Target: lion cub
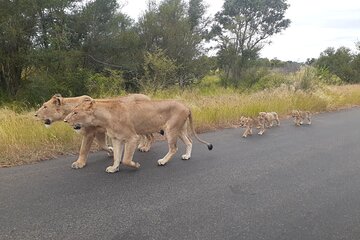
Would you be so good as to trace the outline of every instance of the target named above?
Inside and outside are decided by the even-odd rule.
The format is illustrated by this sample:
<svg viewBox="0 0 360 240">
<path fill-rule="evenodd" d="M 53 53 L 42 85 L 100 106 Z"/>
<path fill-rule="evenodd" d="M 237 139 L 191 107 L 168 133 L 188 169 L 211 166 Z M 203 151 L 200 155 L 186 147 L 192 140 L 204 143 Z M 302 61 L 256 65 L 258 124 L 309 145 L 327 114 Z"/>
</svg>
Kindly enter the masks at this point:
<svg viewBox="0 0 360 240">
<path fill-rule="evenodd" d="M 270 128 L 273 127 L 275 121 L 276 126 L 279 126 L 280 124 L 279 117 L 278 119 L 278 114 L 275 112 L 259 112 L 259 117 L 260 117 L 264 119 L 264 123 L 266 128 Z"/>
<path fill-rule="evenodd" d="M 245 118 L 245 117 L 243 118 L 244 124 L 245 128 L 246 127 L 245 131 L 242 136 L 242 137 L 246 138 L 248 135 L 252 135 L 252 128 L 254 128 L 255 127 L 260 129 L 261 130 L 257 133 L 262 136 L 265 131 L 265 123 L 264 125 L 265 120 L 261 117 L 251 117 Z"/>
<path fill-rule="evenodd" d="M 291 115 L 294 120 L 295 125 L 298 126 L 302 125 L 304 120 L 306 119 L 308 123 L 306 124 L 311 125 L 311 115 L 309 111 L 292 110 Z"/>
</svg>

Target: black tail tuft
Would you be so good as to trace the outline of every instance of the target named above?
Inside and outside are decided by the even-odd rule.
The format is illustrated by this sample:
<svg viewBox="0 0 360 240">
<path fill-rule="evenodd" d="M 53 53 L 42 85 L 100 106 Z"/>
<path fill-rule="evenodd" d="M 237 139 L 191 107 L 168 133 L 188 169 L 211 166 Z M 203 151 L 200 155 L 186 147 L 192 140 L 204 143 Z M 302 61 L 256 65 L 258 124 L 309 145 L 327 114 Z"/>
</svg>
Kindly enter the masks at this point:
<svg viewBox="0 0 360 240">
<path fill-rule="evenodd" d="M 208 146 L 207 144 L 208 150 L 212 150 L 213 149 L 213 145 L 212 144 L 208 144 Z"/>
<path fill-rule="evenodd" d="M 159 133 L 162 135 L 164 135 L 164 130 L 160 130 Z"/>
</svg>

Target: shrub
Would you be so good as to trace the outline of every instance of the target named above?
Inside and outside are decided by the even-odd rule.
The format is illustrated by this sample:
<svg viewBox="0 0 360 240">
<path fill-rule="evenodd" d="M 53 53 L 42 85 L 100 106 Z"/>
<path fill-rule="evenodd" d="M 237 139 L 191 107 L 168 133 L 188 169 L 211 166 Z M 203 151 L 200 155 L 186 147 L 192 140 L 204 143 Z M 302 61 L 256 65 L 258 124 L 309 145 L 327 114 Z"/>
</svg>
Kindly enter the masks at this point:
<svg viewBox="0 0 360 240">
<path fill-rule="evenodd" d="M 113 70 L 106 69 L 105 71 L 101 73 L 97 73 L 88 78 L 86 85 L 87 90 L 87 94 L 95 98 L 108 97 L 110 97 L 122 95 L 125 93 L 124 88 L 124 80 L 122 76 L 122 72 Z"/>
</svg>

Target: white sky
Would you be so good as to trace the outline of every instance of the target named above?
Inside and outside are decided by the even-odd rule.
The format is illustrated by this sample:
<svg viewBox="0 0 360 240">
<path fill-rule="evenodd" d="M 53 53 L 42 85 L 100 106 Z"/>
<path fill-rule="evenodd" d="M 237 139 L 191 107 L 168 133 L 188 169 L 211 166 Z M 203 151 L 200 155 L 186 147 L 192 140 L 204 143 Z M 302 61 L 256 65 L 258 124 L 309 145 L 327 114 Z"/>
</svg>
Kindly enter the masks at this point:
<svg viewBox="0 0 360 240">
<path fill-rule="evenodd" d="M 270 59 L 275 58 L 285 61 L 289 60 L 303 62 L 308 58 L 317 58 L 322 51 L 329 47 L 333 47 L 337 48 L 343 46 L 355 50 L 355 42 L 360 41 L 360 0 L 344 0 L 340 1 L 332 0 L 287 0 L 290 5 L 286 13 L 286 18 L 291 19 L 291 26 L 281 33 L 271 38 L 272 43 L 264 47 L 261 53 L 261 57 L 266 57 Z M 145 11 L 147 0 L 118 0 L 120 4 L 125 4 L 122 10 L 130 16 L 135 19 Z M 203 0 L 209 5 L 208 13 L 212 16 L 222 8 L 223 0 Z"/>
</svg>

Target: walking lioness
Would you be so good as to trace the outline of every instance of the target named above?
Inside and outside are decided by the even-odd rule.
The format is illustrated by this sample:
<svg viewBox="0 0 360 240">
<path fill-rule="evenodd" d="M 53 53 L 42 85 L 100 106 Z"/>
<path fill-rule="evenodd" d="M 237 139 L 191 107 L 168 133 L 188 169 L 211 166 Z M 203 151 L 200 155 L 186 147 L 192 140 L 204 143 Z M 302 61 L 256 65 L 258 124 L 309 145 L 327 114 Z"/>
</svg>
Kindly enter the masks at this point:
<svg viewBox="0 0 360 240">
<path fill-rule="evenodd" d="M 89 96 L 83 96 L 66 98 L 61 96 L 60 94 L 55 94 L 52 98 L 43 104 L 41 108 L 36 111 L 35 116 L 37 117 L 48 127 L 54 122 L 58 121 L 62 121 L 75 107 L 81 103 L 86 99 L 89 99 Z M 83 168 L 86 164 L 87 160 L 87 156 L 90 150 L 92 142 L 95 138 L 100 148 L 106 151 L 110 154 L 112 154 L 112 148 L 107 146 L 106 141 L 106 129 L 96 126 L 89 126 L 83 128 L 79 133 L 83 135 L 82 142 L 78 159 L 72 163 L 71 167 L 76 169 Z M 126 96 L 117 98 L 116 99 L 125 103 L 137 100 L 151 100 L 148 96 L 141 94 L 131 94 Z M 145 137 L 148 141 L 140 146 L 140 150 L 144 151 L 148 151 L 150 148 L 152 140 L 151 135 Z"/>
<path fill-rule="evenodd" d="M 122 163 L 133 168 L 139 168 L 140 164 L 133 161 L 133 155 L 139 138 L 139 134 L 144 135 L 164 130 L 165 135 L 169 146 L 169 151 L 163 158 L 158 160 L 158 165 L 165 165 L 173 156 L 177 150 L 177 140 L 178 136 L 186 146 L 186 152 L 182 157 L 183 161 L 191 158 L 192 142 L 187 133 L 187 126 L 186 121 L 189 120 L 189 125 L 196 139 L 207 146 L 210 151 L 213 147 L 211 144 L 200 139 L 194 131 L 191 112 L 189 108 L 180 102 L 170 100 L 148 101 L 136 101 L 125 104 L 123 102 L 110 100 L 108 101 L 99 101 L 89 98 L 74 109 L 64 120 L 74 127 L 73 128 L 79 130 L 85 127 L 100 127 L 106 129 L 107 133 L 112 139 L 114 150 L 114 165 L 107 167 L 106 172 L 113 173 L 118 171 L 121 158 L 121 151 L 122 143 L 126 143 Z"/>
</svg>

